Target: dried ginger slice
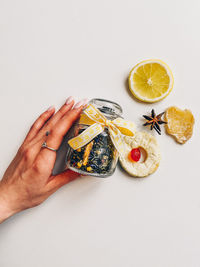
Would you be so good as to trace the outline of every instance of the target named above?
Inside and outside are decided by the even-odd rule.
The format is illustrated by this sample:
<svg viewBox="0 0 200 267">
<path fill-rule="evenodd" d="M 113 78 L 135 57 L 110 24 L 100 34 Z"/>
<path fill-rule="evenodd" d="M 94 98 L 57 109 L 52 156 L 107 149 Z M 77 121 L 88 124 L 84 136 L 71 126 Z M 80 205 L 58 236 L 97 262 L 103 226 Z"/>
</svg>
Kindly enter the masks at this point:
<svg viewBox="0 0 200 267">
<path fill-rule="evenodd" d="M 195 123 L 194 117 L 190 110 L 184 109 L 186 110 L 182 110 L 177 107 L 173 106 L 167 109 L 165 115 L 165 119 L 167 123 L 165 127 L 168 134 L 174 136 L 177 142 L 183 144 L 188 140 L 190 139 L 193 133 L 193 129 L 194 121 Z"/>
</svg>

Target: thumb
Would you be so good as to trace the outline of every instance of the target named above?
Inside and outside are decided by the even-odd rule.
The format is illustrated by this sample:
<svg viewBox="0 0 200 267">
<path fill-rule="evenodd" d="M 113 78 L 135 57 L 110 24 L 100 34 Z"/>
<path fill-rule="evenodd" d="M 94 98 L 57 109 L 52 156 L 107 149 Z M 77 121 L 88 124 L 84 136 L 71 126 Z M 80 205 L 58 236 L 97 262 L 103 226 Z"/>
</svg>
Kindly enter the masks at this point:
<svg viewBox="0 0 200 267">
<path fill-rule="evenodd" d="M 47 189 L 48 191 L 51 190 L 55 191 L 64 185 L 76 179 L 81 176 L 81 175 L 69 169 L 57 175 L 52 176 L 51 175 L 50 180 L 47 184 Z"/>
</svg>

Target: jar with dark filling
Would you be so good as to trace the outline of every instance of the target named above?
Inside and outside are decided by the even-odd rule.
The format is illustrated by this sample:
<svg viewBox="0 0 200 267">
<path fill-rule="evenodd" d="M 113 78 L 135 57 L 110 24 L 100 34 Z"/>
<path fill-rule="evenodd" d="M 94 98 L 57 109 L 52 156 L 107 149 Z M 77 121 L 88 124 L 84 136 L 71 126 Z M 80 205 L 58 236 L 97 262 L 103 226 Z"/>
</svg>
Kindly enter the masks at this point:
<svg viewBox="0 0 200 267">
<path fill-rule="evenodd" d="M 111 140 L 107 127 L 105 127 L 103 132 L 98 135 L 86 145 L 74 151 L 68 144 L 67 152 L 66 161 L 67 168 L 84 175 L 88 175 L 100 177 L 106 177 L 112 175 L 115 170 L 118 159 L 118 153 Z M 110 101 L 102 99 L 93 99 L 88 103 L 93 105 L 100 110 L 103 115 L 109 120 L 113 120 L 119 117 L 122 117 L 122 108 L 117 103 Z M 81 124 L 79 120 L 72 128 L 69 134 L 68 139 L 72 138 L 78 135 L 91 125 Z"/>
</svg>

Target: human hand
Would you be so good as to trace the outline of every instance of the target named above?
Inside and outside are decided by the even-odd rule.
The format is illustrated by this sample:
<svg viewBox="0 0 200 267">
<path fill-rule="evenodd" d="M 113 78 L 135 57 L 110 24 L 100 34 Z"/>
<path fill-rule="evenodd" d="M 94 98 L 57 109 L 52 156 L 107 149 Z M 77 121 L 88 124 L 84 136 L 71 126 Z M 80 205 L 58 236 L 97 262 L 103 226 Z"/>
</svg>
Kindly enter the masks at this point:
<svg viewBox="0 0 200 267">
<path fill-rule="evenodd" d="M 39 205 L 53 193 L 62 186 L 78 177 L 80 175 L 72 171 L 67 170 L 60 174 L 53 176 L 52 172 L 56 158 L 56 152 L 41 147 L 45 140 L 49 147 L 56 149 L 58 149 L 65 135 L 74 122 L 78 119 L 83 108 L 86 104 L 86 100 L 83 100 L 77 103 L 73 109 L 74 102 L 73 98 L 69 97 L 64 105 L 55 113 L 55 108 L 51 107 L 43 113 L 39 117 L 32 126 L 18 152 L 6 171 L 0 183 L 0 223 L 17 212 Z M 46 136 L 47 130 L 50 134 Z"/>
</svg>

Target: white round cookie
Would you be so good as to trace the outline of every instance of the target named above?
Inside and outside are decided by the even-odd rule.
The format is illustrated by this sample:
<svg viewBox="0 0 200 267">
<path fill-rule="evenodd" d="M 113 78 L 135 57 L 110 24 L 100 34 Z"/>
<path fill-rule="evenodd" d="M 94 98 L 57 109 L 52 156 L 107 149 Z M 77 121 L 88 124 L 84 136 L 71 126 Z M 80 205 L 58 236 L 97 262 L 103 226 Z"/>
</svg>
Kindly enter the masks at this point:
<svg viewBox="0 0 200 267">
<path fill-rule="evenodd" d="M 139 177 L 144 177 L 149 175 L 156 171 L 160 163 L 161 157 L 160 150 L 159 146 L 155 137 L 150 134 L 146 132 L 136 132 L 134 136 L 135 137 L 132 137 L 124 136 L 125 150 L 124 155 L 119 157 L 120 162 L 122 167 L 132 176 Z M 134 162 L 129 159 L 129 157 L 130 151 L 134 148 L 142 148 L 145 150 L 146 154 L 146 159 L 142 162 Z"/>
</svg>

